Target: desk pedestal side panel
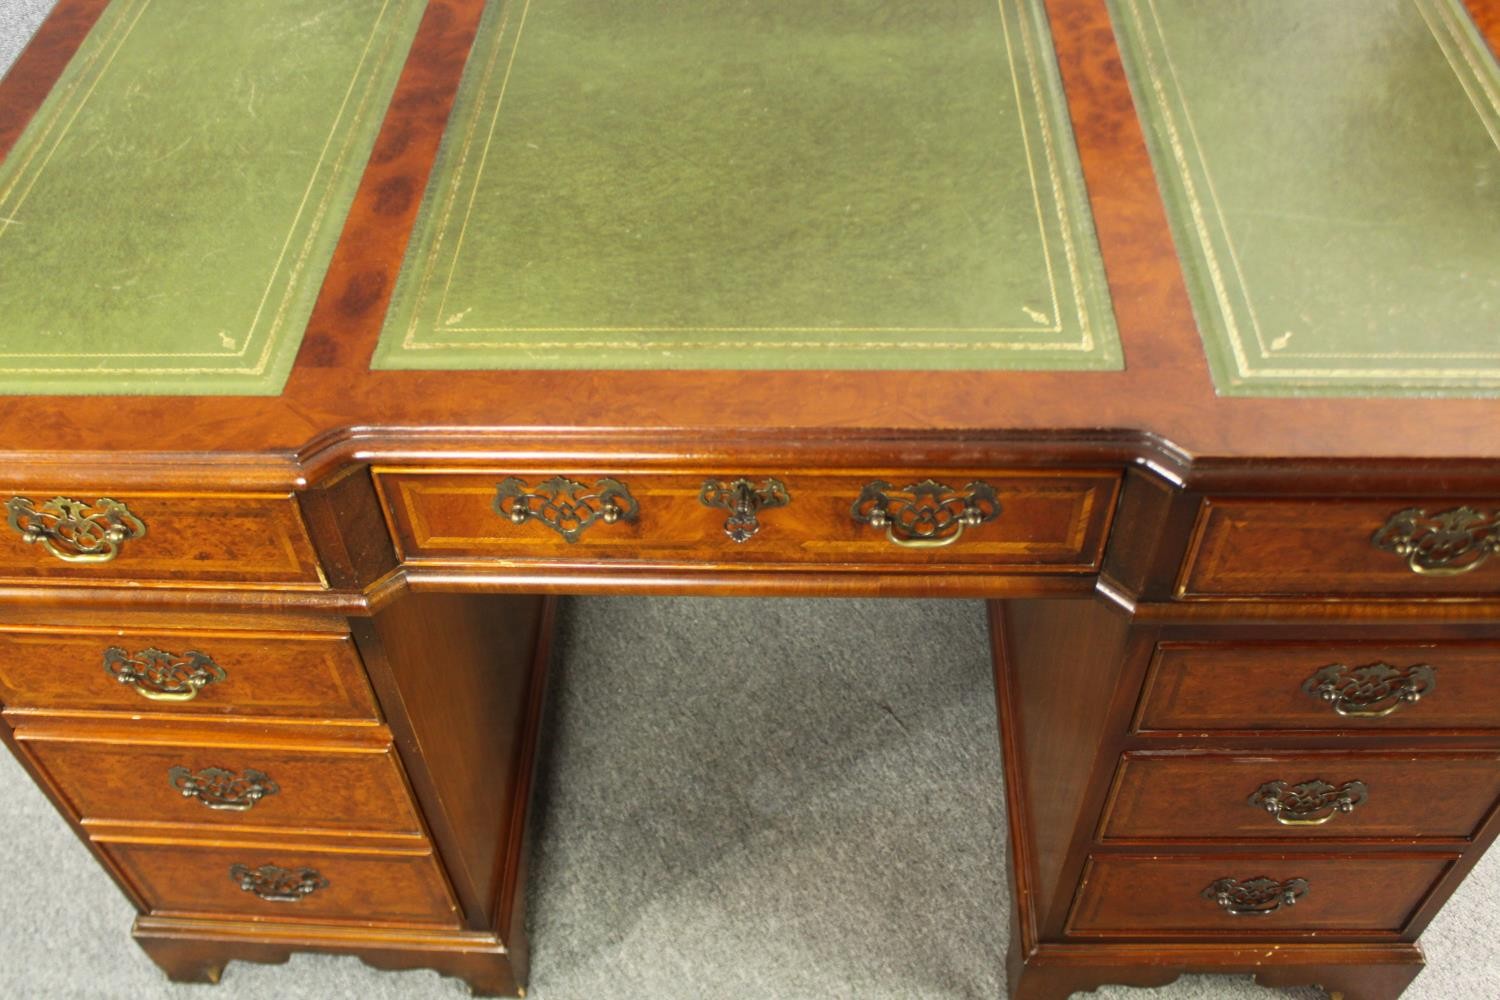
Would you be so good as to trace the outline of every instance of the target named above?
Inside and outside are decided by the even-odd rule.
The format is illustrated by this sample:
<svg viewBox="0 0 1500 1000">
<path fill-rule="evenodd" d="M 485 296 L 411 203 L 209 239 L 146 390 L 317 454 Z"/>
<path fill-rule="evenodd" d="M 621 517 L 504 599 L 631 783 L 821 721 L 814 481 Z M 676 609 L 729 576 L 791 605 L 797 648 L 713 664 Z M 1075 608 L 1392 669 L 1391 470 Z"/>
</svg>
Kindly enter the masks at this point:
<svg viewBox="0 0 1500 1000">
<path fill-rule="evenodd" d="M 372 668 L 372 679 L 384 705 L 398 705 L 400 722 L 393 722 L 398 744 L 409 748 L 408 765 L 426 806 L 426 816 L 474 930 L 495 930 L 508 946 L 525 935 L 519 910 L 524 882 L 522 845 L 540 717 L 554 603 L 540 597 L 501 597 L 492 595 L 410 594 L 355 628 Z"/>
</svg>

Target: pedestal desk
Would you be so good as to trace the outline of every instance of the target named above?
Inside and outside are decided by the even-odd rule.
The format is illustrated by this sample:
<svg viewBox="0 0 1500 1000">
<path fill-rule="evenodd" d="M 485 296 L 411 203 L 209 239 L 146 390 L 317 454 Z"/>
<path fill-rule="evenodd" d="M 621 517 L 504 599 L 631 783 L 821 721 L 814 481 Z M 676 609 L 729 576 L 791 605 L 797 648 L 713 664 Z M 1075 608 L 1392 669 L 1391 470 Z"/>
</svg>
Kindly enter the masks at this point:
<svg viewBox="0 0 1500 1000">
<path fill-rule="evenodd" d="M 988 598 L 1012 840 L 1011 996 L 1054 999 L 1106 983 L 1163 984 L 1185 971 L 1251 972 L 1268 985 L 1316 983 L 1350 997 L 1395 998 L 1421 969 L 1420 933 L 1500 829 L 1500 73 L 1500 8 L 1487 0 L 1201 6 L 1176 0 L 1008 0 L 603 4 L 581 0 L 353 0 L 343 3 L 62 0 L 0 87 L 0 500 L 0 693 L 6 742 L 139 910 L 134 937 L 174 980 L 215 980 L 228 960 L 277 961 L 298 950 L 355 954 L 382 968 L 432 967 L 494 995 L 523 991 L 525 846 L 553 596 L 604 593 Z"/>
</svg>

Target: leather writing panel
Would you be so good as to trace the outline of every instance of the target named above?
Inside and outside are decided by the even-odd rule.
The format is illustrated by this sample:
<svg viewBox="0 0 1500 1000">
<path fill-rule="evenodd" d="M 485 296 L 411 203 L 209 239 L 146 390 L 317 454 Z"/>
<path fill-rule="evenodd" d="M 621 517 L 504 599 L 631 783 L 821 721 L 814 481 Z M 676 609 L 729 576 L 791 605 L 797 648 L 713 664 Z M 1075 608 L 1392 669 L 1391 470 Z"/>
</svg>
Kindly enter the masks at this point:
<svg viewBox="0 0 1500 1000">
<path fill-rule="evenodd" d="M 1253 3 L 1208 4 L 1184 0 L 1112 0 L 1111 8 L 1153 154 L 1218 390 L 1223 395 L 1403 395 L 1490 396 L 1500 391 L 1500 70 L 1456 0 L 1257 0 Z"/>
<path fill-rule="evenodd" d="M 379 347 L 374 367 L 411 369 L 644 368 L 1119 369 L 1121 357 L 1041 2 L 1034 0 L 931 0 L 923 3 L 688 0 L 616 5 L 586 0 L 496 0 L 486 13 Z"/>
<path fill-rule="evenodd" d="M 0 169 L 0 392 L 134 394 L 180 393 L 276 395 L 285 382 L 329 260 L 424 5 L 420 0 L 363 0 L 311 5 L 302 0 L 116 0 L 101 17 Z"/>
</svg>

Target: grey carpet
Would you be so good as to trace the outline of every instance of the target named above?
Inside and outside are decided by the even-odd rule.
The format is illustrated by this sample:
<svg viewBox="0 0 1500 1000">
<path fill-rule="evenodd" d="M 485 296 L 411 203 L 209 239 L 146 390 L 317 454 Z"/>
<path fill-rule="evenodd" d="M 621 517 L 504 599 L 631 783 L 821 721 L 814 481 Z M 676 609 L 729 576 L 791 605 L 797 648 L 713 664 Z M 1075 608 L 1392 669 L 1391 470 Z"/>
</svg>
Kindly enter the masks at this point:
<svg viewBox="0 0 1500 1000">
<path fill-rule="evenodd" d="M 571 600 L 562 618 L 539 788 L 530 890 L 534 1000 L 996 998 L 1008 930 L 1001 779 L 982 608 L 973 602 L 621 600 Z M 429 972 L 379 973 L 352 959 L 302 955 L 282 967 L 232 963 L 218 988 L 168 984 L 128 937 L 132 909 L 13 760 L 0 753 L 0 971 L 0 997 L 308 1000 L 466 997 L 462 985 Z M 1424 936 L 1431 965 L 1406 995 L 1413 1000 L 1491 1000 L 1500 996 L 1500 920 L 1493 902 L 1500 887 L 1500 853 L 1483 862 Z M 1161 990 L 1101 989 L 1098 1000 L 1267 1000 L 1278 995 L 1241 978 L 1187 977 Z M 0 73 L 50 6 L 49 0 L 0 0 Z"/>
<path fill-rule="evenodd" d="M 1 77 L 20 52 L 55 0 L 0 0 L 0 75 Z"/>
</svg>

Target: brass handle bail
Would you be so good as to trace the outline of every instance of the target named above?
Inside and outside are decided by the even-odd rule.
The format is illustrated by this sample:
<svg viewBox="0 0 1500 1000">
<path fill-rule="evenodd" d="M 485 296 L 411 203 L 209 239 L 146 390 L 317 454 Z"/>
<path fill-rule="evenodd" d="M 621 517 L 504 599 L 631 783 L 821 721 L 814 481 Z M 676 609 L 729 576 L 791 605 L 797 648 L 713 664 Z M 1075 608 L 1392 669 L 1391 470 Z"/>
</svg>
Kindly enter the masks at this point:
<svg viewBox="0 0 1500 1000">
<path fill-rule="evenodd" d="M 227 671 L 206 654 L 195 650 L 189 650 L 180 655 L 151 647 L 132 654 L 122 647 L 115 646 L 104 650 L 104 672 L 120 683 L 129 685 L 140 695 L 148 700 L 168 702 L 185 702 L 195 699 L 202 688 L 227 679 Z"/>
<path fill-rule="evenodd" d="M 1426 664 L 1417 664 L 1401 670 L 1383 661 L 1354 668 L 1341 664 L 1332 664 L 1319 669 L 1303 683 L 1302 690 L 1309 695 L 1330 703 L 1337 715 L 1353 718 L 1382 718 L 1390 715 L 1407 705 L 1416 703 L 1436 688 L 1436 669 Z"/>
<path fill-rule="evenodd" d="M 256 868 L 243 864 L 234 864 L 229 869 L 229 876 L 243 891 L 252 892 L 265 901 L 295 903 L 317 891 L 328 888 L 330 883 L 314 869 L 306 868 L 289 869 L 271 864 L 262 865 Z"/>
<path fill-rule="evenodd" d="M 28 544 L 40 543 L 47 552 L 63 562 L 86 564 L 104 563 L 113 560 L 127 541 L 144 537 L 147 526 L 122 503 L 109 498 L 100 498 L 92 504 L 60 496 L 37 506 L 27 497 L 13 496 L 7 503 L 9 526 Z"/>
<path fill-rule="evenodd" d="M 1231 916 L 1265 917 L 1296 904 L 1308 892 L 1309 886 L 1305 879 L 1293 878 L 1282 882 L 1263 876 L 1243 881 L 1227 877 L 1216 880 L 1202 891 L 1201 896 L 1213 901 Z"/>
<path fill-rule="evenodd" d="M 1430 515 L 1422 508 L 1409 508 L 1395 512 L 1370 540 L 1377 549 L 1390 552 L 1406 559 L 1408 568 L 1415 574 L 1430 576 L 1456 576 L 1477 570 L 1491 555 L 1500 550 L 1500 511 L 1485 514 L 1471 507 L 1464 506 Z"/>
<path fill-rule="evenodd" d="M 1317 778 L 1294 786 L 1280 780 L 1265 783 L 1249 797 L 1248 804 L 1268 812 L 1278 823 L 1285 826 L 1317 826 L 1325 824 L 1341 813 L 1350 813 L 1365 802 L 1368 796 L 1367 786 L 1361 781 L 1349 781 L 1338 787 Z"/>
<path fill-rule="evenodd" d="M 569 543 L 576 543 L 584 532 L 600 520 L 607 525 L 621 521 L 632 522 L 638 517 L 639 506 L 627 487 L 619 481 L 609 478 L 600 479 L 592 487 L 563 477 L 554 477 L 538 484 L 534 489 L 519 477 L 509 477 L 498 484 L 492 507 L 497 514 L 518 526 L 534 520 L 559 534 Z"/>
<path fill-rule="evenodd" d="M 995 488 L 981 481 L 971 482 L 961 491 L 930 479 L 898 489 L 883 480 L 870 483 L 863 490 L 852 508 L 852 519 L 878 529 L 884 528 L 887 540 L 898 546 L 917 549 L 930 549 L 946 547 L 959 541 L 966 529 L 975 528 L 998 517 L 1002 509 Z"/>
<path fill-rule="evenodd" d="M 185 798 L 194 798 L 211 810 L 241 812 L 250 811 L 263 797 L 279 793 L 279 786 L 264 773 L 253 769 L 246 769 L 241 775 L 226 769 L 209 767 L 195 773 L 185 766 L 174 766 L 168 770 L 168 784 Z"/>
</svg>

